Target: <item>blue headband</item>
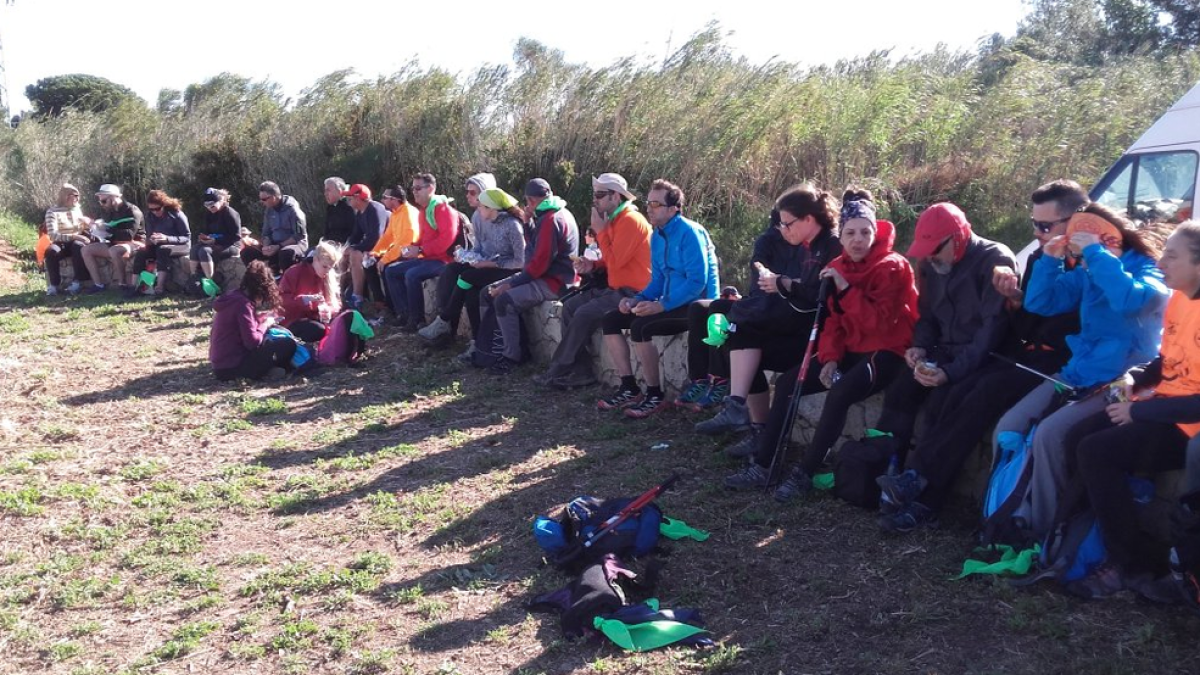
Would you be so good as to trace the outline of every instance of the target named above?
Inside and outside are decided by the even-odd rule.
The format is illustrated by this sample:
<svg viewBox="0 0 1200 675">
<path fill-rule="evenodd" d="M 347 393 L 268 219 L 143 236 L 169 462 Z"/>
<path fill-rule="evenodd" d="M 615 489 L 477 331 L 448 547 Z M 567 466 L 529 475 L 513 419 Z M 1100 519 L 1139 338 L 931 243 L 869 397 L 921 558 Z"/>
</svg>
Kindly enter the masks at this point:
<svg viewBox="0 0 1200 675">
<path fill-rule="evenodd" d="M 843 225 L 849 221 L 856 218 L 864 218 L 874 223 L 876 220 L 876 213 L 875 206 L 871 201 L 865 200 L 850 200 L 843 203 L 840 213 L 840 223 Z"/>
</svg>

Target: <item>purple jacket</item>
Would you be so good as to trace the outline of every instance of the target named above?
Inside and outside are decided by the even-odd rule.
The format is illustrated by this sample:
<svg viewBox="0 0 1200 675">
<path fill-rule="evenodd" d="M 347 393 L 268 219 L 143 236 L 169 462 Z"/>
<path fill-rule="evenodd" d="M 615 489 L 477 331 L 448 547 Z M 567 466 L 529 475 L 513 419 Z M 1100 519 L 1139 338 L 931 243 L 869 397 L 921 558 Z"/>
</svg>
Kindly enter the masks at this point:
<svg viewBox="0 0 1200 675">
<path fill-rule="evenodd" d="M 215 314 L 210 334 L 209 360 L 214 370 L 224 370 L 238 367 L 247 355 L 253 351 L 262 343 L 265 331 L 258 321 L 254 304 L 239 288 L 218 296 L 214 304 Z"/>
</svg>

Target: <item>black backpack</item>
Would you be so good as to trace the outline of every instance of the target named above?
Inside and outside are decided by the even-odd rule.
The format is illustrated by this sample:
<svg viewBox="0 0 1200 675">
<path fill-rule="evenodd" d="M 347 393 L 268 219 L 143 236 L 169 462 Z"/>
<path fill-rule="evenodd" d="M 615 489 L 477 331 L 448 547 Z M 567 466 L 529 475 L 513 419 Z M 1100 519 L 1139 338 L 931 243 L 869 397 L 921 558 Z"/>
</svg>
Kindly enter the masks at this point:
<svg viewBox="0 0 1200 675">
<path fill-rule="evenodd" d="M 505 341 L 497 319 L 495 310 L 486 312 L 481 319 L 475 342 L 475 350 L 471 353 L 472 365 L 481 368 L 487 368 L 494 364 L 504 353 L 505 347 Z M 519 323 L 521 350 L 521 363 L 527 362 L 531 357 L 528 334 L 523 318 Z"/>
<path fill-rule="evenodd" d="M 893 457 L 897 457 L 897 466 L 903 465 L 898 441 L 892 435 L 881 435 L 844 443 L 838 451 L 835 466 L 834 495 L 847 502 L 867 509 L 879 509 L 881 491 L 876 479 L 887 472 Z"/>
</svg>

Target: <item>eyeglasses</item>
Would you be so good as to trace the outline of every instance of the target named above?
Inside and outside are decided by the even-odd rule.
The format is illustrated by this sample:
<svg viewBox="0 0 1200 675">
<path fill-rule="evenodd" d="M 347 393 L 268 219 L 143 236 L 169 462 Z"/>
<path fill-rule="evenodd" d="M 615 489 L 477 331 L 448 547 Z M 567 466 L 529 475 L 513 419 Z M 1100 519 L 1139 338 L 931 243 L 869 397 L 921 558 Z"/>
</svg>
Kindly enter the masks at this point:
<svg viewBox="0 0 1200 675">
<path fill-rule="evenodd" d="M 1070 220 L 1070 216 L 1052 221 L 1040 221 L 1035 219 L 1031 219 L 1032 226 L 1040 232 L 1044 234 L 1048 234 L 1059 224 L 1066 222 Z"/>
<path fill-rule="evenodd" d="M 653 209 L 662 208 L 668 206 L 665 203 L 657 201 L 648 201 L 646 204 L 648 208 Z"/>
<path fill-rule="evenodd" d="M 265 203 L 269 203 L 273 198 L 273 196 L 261 196 L 260 194 L 260 202 Z"/>
<path fill-rule="evenodd" d="M 788 228 L 800 220 L 799 218 L 795 218 L 790 221 L 784 221 L 781 215 L 779 226 L 782 230 Z"/>
<path fill-rule="evenodd" d="M 598 201 L 613 195 L 616 191 L 608 190 L 599 190 L 593 192 L 593 201 Z"/>
<path fill-rule="evenodd" d="M 154 211 L 159 211 L 163 209 L 163 205 L 159 204 L 149 204 L 148 206 L 149 210 Z"/>
</svg>

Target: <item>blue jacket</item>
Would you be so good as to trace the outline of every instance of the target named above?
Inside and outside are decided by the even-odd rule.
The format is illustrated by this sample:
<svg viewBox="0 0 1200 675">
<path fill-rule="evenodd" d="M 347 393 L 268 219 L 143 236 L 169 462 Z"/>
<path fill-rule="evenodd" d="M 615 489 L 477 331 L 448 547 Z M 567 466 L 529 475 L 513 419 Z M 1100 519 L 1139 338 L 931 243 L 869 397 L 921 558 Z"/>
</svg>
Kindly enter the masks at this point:
<svg viewBox="0 0 1200 675">
<path fill-rule="evenodd" d="M 1087 387 L 1115 380 L 1133 365 L 1150 361 L 1157 355 L 1160 346 L 1163 314 L 1170 292 L 1164 285 L 1162 274 L 1152 259 L 1134 250 L 1128 250 L 1119 259 L 1098 243 L 1083 249 L 1084 264 L 1066 272 L 1063 260 L 1044 255 L 1035 263 L 1024 301 L 1025 309 L 1047 317 L 1079 307 L 1081 331 L 1066 338 L 1072 356 L 1062 371 L 1062 379 L 1075 386 Z"/>
<path fill-rule="evenodd" d="M 661 303 L 664 311 L 670 311 L 700 299 L 717 299 L 720 286 L 717 259 L 711 238 L 703 226 L 678 214 L 660 228 L 655 228 L 651 238 L 651 279 L 647 287 L 635 296 L 635 300 L 657 301 Z"/>
</svg>

